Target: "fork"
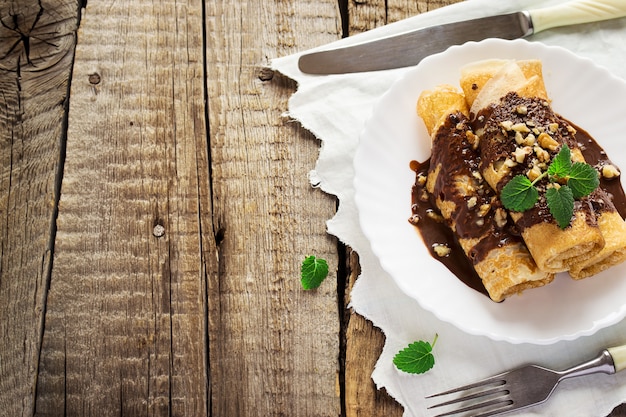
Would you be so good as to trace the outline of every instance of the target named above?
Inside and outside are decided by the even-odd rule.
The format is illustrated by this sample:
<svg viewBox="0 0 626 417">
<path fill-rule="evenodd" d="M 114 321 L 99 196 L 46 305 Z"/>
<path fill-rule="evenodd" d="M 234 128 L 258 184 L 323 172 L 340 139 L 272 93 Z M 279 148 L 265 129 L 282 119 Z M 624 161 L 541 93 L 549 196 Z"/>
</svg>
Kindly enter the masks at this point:
<svg viewBox="0 0 626 417">
<path fill-rule="evenodd" d="M 529 407 L 545 402 L 550 396 L 558 384 L 565 379 L 597 373 L 613 374 L 626 368 L 626 345 L 604 349 L 596 358 L 563 371 L 555 371 L 536 365 L 528 365 L 493 376 L 473 383 L 426 397 L 427 399 L 454 394 L 458 394 L 452 399 L 429 407 L 427 409 L 455 405 L 455 408 L 434 417 L 442 417 L 463 414 L 464 416 L 481 417 L 494 416 Z"/>
</svg>

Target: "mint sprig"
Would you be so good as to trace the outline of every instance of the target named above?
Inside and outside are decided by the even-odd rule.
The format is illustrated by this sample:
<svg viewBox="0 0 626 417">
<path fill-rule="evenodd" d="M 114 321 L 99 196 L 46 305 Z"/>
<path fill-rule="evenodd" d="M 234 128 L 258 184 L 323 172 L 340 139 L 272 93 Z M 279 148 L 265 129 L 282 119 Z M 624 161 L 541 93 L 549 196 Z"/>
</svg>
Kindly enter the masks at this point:
<svg viewBox="0 0 626 417">
<path fill-rule="evenodd" d="M 534 186 L 535 182 L 531 182 L 529 178 L 523 175 L 517 175 L 510 180 L 503 188 L 501 194 L 501 199 L 505 208 L 515 211 L 523 212 L 533 207 L 539 197 L 538 189 Z"/>
<path fill-rule="evenodd" d="M 318 288 L 328 275 L 329 270 L 327 261 L 312 255 L 304 258 L 301 267 L 301 282 L 303 289 L 308 290 Z"/>
<path fill-rule="evenodd" d="M 407 373 L 418 374 L 425 373 L 433 367 L 435 362 L 432 352 L 438 338 L 438 334 L 436 334 L 432 343 L 422 341 L 417 341 L 410 344 L 394 356 L 393 361 L 394 365 L 400 370 Z"/>
<path fill-rule="evenodd" d="M 573 214 L 574 200 L 587 196 L 599 186 L 599 177 L 597 171 L 588 164 L 579 162 L 571 163 L 571 152 L 567 144 L 564 144 L 558 154 L 554 157 L 547 170 L 531 182 L 525 175 L 518 175 L 514 177 L 503 187 L 500 197 L 504 207 L 512 211 L 523 212 L 533 207 L 539 198 L 539 191 L 534 185 L 547 176 L 553 185 L 547 188 L 545 194 L 547 204 L 550 211 L 560 228 L 564 229 L 570 224 Z"/>
<path fill-rule="evenodd" d="M 569 178 L 567 184 L 572 190 L 574 199 L 577 199 L 588 195 L 596 189 L 599 185 L 599 176 L 597 171 L 591 166 L 585 163 L 576 162 L 572 166 L 569 174 Z"/>
<path fill-rule="evenodd" d="M 571 188 L 566 185 L 559 187 L 552 187 L 546 190 L 546 201 L 551 214 L 552 214 L 560 228 L 564 229 L 569 225 L 573 214 L 574 202 L 573 194 Z"/>
</svg>

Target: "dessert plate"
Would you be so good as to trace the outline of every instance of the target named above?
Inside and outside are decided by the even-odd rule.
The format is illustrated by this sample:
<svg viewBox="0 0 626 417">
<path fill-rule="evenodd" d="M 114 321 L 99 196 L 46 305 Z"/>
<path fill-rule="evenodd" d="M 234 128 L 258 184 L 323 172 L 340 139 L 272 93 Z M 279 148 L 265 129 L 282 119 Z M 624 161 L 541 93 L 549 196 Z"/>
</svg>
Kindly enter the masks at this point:
<svg viewBox="0 0 626 417">
<path fill-rule="evenodd" d="M 415 110 L 416 101 L 421 91 L 443 83 L 458 86 L 459 70 L 464 64 L 483 59 L 540 59 L 543 63 L 544 79 L 554 110 L 589 133 L 607 152 L 610 159 L 621 168 L 626 167 L 626 150 L 622 120 L 626 101 L 626 82 L 593 63 L 562 48 L 524 40 L 507 41 L 495 38 L 452 47 L 445 52 L 427 58 L 410 70 L 387 91 L 375 106 L 361 136 L 354 162 L 355 172 L 355 196 L 361 226 L 384 270 L 390 274 L 401 290 L 439 318 L 468 333 L 511 343 L 549 344 L 592 334 L 621 320 L 626 314 L 626 263 L 584 280 L 574 282 L 567 273 L 559 274 L 551 284 L 513 296 L 501 303 L 494 303 L 487 297 L 466 286 L 442 264 L 430 255 L 417 230 L 407 222 L 411 212 L 411 189 L 416 176 L 409 166 L 411 160 L 425 161 L 430 155 L 430 138 Z"/>
</svg>

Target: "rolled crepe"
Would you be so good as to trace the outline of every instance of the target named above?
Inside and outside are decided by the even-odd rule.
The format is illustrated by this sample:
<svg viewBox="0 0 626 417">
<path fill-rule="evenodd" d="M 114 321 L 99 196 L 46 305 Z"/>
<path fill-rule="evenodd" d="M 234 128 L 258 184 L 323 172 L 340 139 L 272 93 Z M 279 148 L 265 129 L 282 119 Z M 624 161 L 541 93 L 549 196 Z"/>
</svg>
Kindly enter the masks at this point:
<svg viewBox="0 0 626 417">
<path fill-rule="evenodd" d="M 597 223 L 605 241 L 605 245 L 598 254 L 582 261 L 571 266 L 569 273 L 571 277 L 578 280 L 592 276 L 613 266 L 620 264 L 626 260 L 626 224 L 615 208 L 609 194 L 601 189 L 595 191 L 594 199 L 595 203 L 594 206 L 597 216 Z"/>
<path fill-rule="evenodd" d="M 435 203 L 449 227 L 454 231 L 463 250 L 472 263 L 491 299 L 498 302 L 513 294 L 544 285 L 551 281 L 555 275 L 539 270 L 520 237 L 511 233 L 511 224 L 506 213 L 495 193 L 482 178 L 479 172 L 479 161 L 480 153 L 476 136 L 472 131 L 469 121 L 469 110 L 464 96 L 452 86 L 440 86 L 434 90 L 423 92 L 418 99 L 417 112 L 424 121 L 432 141 L 431 161 L 425 188 L 435 199 Z"/>
<path fill-rule="evenodd" d="M 541 74 L 541 61 L 525 61 L 521 67 L 516 61 L 486 61 L 462 68 L 461 83 L 463 91 L 472 93 L 473 101 L 469 102 L 477 133 L 480 138 L 482 163 L 481 172 L 491 187 L 498 193 L 511 178 L 518 174 L 527 175 L 532 181 L 545 170 L 565 142 L 572 149 L 573 160 L 585 161 L 574 137 L 575 131 L 564 119 L 554 113 L 550 105 Z M 541 270 L 551 272 L 562 272 L 598 255 L 605 245 L 605 240 L 597 221 L 593 196 L 585 197 L 575 202 L 574 214 L 569 226 L 563 229 L 558 226 L 550 214 L 542 192 L 540 198 L 533 208 L 523 212 L 510 213 L 535 261 Z M 535 185 L 540 189 L 548 186 L 548 180 L 544 179 Z"/>
</svg>

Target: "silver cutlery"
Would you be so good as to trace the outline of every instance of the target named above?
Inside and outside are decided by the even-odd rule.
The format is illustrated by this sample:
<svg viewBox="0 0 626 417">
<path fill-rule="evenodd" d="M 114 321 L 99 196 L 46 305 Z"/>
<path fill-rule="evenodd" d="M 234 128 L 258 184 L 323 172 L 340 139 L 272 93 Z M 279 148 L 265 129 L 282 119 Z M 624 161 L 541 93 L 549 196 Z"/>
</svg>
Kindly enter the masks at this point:
<svg viewBox="0 0 626 417">
<path fill-rule="evenodd" d="M 597 373 L 613 374 L 626 368 L 626 345 L 604 349 L 596 358 L 563 371 L 556 371 L 536 365 L 528 365 L 512 370 L 463 386 L 426 397 L 427 398 L 453 397 L 440 403 L 430 406 L 429 409 L 437 408 L 443 412 L 435 417 L 459 415 L 478 417 L 494 416 L 529 407 L 545 402 L 553 392 L 558 384 L 565 379 Z"/>
<path fill-rule="evenodd" d="M 548 7 L 433 26 L 346 47 L 309 53 L 301 56 L 298 65 L 302 72 L 314 74 L 335 74 L 382 70 L 415 65 L 427 56 L 444 51 L 450 46 L 472 41 L 478 41 L 490 38 L 515 39 L 528 36 L 555 27 L 585 23 L 617 18 L 626 16 L 626 0 L 575 0 Z"/>
</svg>

